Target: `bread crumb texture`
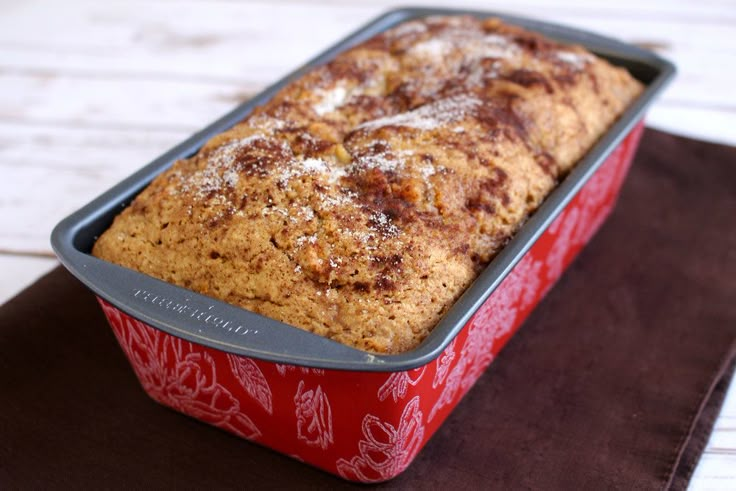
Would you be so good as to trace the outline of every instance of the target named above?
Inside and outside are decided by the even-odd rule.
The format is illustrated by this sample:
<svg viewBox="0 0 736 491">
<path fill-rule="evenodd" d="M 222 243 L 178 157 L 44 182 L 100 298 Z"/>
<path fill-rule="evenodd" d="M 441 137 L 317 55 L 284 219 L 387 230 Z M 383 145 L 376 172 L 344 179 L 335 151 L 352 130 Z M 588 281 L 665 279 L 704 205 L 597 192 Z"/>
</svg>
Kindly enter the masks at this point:
<svg viewBox="0 0 736 491">
<path fill-rule="evenodd" d="M 562 177 L 641 91 L 641 85 L 624 70 L 614 67 L 577 46 L 564 45 L 494 19 L 445 16 L 405 22 L 345 52 L 291 84 L 233 128 L 212 138 L 194 157 L 178 161 L 149 185 L 96 242 L 93 255 L 363 350 L 381 353 L 400 353 L 416 347 Z"/>
</svg>

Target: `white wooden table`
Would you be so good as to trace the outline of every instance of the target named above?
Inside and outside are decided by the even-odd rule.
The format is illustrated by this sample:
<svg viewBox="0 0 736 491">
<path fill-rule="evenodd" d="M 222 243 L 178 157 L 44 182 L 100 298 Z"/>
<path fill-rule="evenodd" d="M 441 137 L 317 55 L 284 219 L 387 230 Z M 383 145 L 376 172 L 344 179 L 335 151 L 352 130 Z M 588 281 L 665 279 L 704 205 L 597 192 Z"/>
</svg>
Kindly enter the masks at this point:
<svg viewBox="0 0 736 491">
<path fill-rule="evenodd" d="M 371 18 L 392 6 L 390 1 L 287 0 L 250 2 L 220 0 L 110 2 L 66 0 L 0 2 L 0 277 L 0 305 L 57 264 L 47 241 L 53 224 L 159 154 Z M 514 13 L 585 28 L 652 48 L 676 62 L 680 76 L 649 113 L 648 125 L 687 136 L 736 145 L 736 0 L 616 0 L 560 0 L 476 1 L 465 1 L 463 6 Z M 736 388 L 731 390 L 691 484 L 691 489 L 736 489 Z M 443 3 L 427 0 L 424 5 Z"/>
</svg>

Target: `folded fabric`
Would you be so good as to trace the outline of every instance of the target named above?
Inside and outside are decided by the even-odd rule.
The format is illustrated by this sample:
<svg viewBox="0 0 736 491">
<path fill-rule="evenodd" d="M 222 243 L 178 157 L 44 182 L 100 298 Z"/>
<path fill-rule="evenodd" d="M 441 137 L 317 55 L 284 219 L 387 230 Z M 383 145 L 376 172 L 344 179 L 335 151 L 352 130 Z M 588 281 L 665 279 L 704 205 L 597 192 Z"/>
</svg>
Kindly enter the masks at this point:
<svg viewBox="0 0 736 491">
<path fill-rule="evenodd" d="M 708 144 L 648 130 L 615 213 L 403 475 L 383 487 L 494 489 L 638 489 L 685 488 L 704 446 L 730 380 L 736 349 L 736 238 L 736 148 Z M 30 487 L 121 488 L 162 487 L 212 488 L 219 487 L 354 486 L 324 473 L 152 403 L 140 388 L 90 292 L 62 269 L 56 269 L 0 309 L 0 488 Z"/>
</svg>

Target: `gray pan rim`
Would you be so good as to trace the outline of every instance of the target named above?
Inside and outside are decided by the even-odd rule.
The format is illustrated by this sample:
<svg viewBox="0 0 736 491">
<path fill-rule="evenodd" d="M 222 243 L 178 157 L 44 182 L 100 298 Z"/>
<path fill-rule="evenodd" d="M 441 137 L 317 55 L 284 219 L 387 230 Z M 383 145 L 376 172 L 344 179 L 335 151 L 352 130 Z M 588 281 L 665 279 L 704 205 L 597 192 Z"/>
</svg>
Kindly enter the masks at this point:
<svg viewBox="0 0 736 491">
<path fill-rule="evenodd" d="M 672 63 L 652 53 L 616 40 L 581 30 L 496 12 L 470 10 L 412 7 L 391 10 L 371 21 L 271 86 L 162 155 L 60 222 L 52 232 L 51 244 L 62 264 L 98 296 L 134 318 L 170 334 L 217 350 L 272 362 L 326 369 L 391 372 L 407 370 L 425 365 L 435 359 L 460 331 L 471 317 L 612 151 L 643 116 L 645 109 L 674 76 L 675 68 Z M 267 101 L 282 87 L 314 67 L 323 64 L 340 52 L 404 21 L 432 15 L 470 15 L 478 17 L 496 17 L 563 42 L 579 44 L 619 65 L 627 67 L 646 84 L 645 90 L 567 176 L 450 309 L 426 339 L 416 348 L 405 353 L 390 355 L 371 354 L 142 274 L 95 258 L 88 253 L 96 237 L 108 227 L 113 218 L 156 176 L 178 159 L 192 155 L 212 136 L 225 130 L 244 118 L 253 108 Z"/>
</svg>

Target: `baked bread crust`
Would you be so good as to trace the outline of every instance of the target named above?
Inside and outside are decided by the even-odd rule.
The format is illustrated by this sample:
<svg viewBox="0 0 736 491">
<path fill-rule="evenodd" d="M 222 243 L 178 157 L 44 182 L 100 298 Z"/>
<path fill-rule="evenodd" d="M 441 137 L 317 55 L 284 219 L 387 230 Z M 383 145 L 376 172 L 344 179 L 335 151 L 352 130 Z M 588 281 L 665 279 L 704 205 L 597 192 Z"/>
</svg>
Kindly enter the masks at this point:
<svg viewBox="0 0 736 491">
<path fill-rule="evenodd" d="M 289 85 L 235 127 L 211 139 L 194 157 L 179 161 L 152 182 L 97 241 L 92 252 L 95 256 L 225 301 L 367 351 L 393 354 L 409 350 L 419 344 L 456 300 L 557 183 L 641 91 L 641 85 L 627 73 L 575 46 L 562 45 L 495 19 L 445 16 L 403 23 L 348 51 Z"/>
</svg>

